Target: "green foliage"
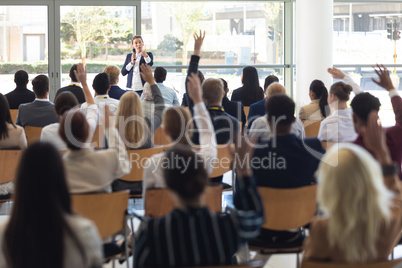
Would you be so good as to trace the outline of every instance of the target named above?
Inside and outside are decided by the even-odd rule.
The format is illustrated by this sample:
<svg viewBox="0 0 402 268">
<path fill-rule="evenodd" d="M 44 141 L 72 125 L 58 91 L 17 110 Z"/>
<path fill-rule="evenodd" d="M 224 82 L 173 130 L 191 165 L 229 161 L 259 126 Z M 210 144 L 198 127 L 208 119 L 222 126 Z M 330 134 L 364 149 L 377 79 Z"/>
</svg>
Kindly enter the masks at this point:
<svg viewBox="0 0 402 268">
<path fill-rule="evenodd" d="M 183 45 L 183 42 L 182 42 L 171 34 L 167 34 L 169 35 L 165 35 L 164 38 L 160 44 L 158 45 L 157 49 L 162 52 L 170 54 L 176 52 L 176 51 L 181 49 Z"/>
</svg>

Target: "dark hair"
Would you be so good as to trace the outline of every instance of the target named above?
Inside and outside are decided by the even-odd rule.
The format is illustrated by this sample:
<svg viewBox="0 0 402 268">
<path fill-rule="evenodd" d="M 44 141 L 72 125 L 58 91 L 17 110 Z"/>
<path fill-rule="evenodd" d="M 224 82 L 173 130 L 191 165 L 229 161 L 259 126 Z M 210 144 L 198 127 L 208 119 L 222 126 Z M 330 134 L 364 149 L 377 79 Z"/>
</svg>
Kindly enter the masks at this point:
<svg viewBox="0 0 402 268">
<path fill-rule="evenodd" d="M 360 119 L 366 123 L 367 121 L 368 116 L 371 111 L 376 111 L 378 112 L 381 105 L 381 104 L 378 98 L 374 96 L 367 92 L 356 95 L 351 102 L 351 106 L 354 114 Z"/>
<path fill-rule="evenodd" d="M 205 78 L 202 72 L 198 70 L 198 73 L 197 74 L 200 80 L 200 83 L 204 83 L 202 82 L 206 79 Z"/>
<path fill-rule="evenodd" d="M 82 148 L 83 144 L 87 141 L 89 134 L 89 125 L 84 114 L 80 111 L 75 109 L 71 109 L 64 114 L 61 118 L 59 128 L 59 135 L 66 144 L 69 149 L 74 150 L 78 150 Z"/>
<path fill-rule="evenodd" d="M 264 86 L 263 90 L 266 91 L 269 85 L 270 85 L 275 82 L 279 82 L 279 80 L 277 76 L 273 75 L 270 75 L 265 78 Z"/>
<path fill-rule="evenodd" d="M 74 70 L 77 71 L 77 66 L 79 65 L 75 64 L 70 68 L 69 75 L 70 77 L 73 82 L 78 82 L 78 81 L 75 75 Z"/>
<path fill-rule="evenodd" d="M 268 98 L 266 105 L 266 111 L 269 121 L 274 122 L 279 126 L 284 126 L 288 125 L 290 126 L 294 121 L 295 103 L 291 98 L 286 95 L 281 95 L 273 95 Z"/>
<path fill-rule="evenodd" d="M 18 70 L 14 75 L 14 82 L 16 83 L 17 87 L 26 87 L 26 86 L 28 82 L 28 73 L 26 71 L 22 70 Z"/>
<path fill-rule="evenodd" d="M 225 96 L 227 94 L 229 90 L 228 86 L 227 81 L 222 78 L 219 79 L 221 80 L 223 84 L 223 88 L 225 92 Z"/>
<path fill-rule="evenodd" d="M 192 150 L 190 146 L 178 145 L 165 152 L 167 168 L 164 169 L 164 175 L 167 187 L 176 193 L 183 201 L 195 201 L 203 192 L 208 182 L 208 175 L 204 167 L 203 161 L 200 161 L 199 156 Z M 187 166 L 176 164 L 182 160 L 189 164 Z"/>
<path fill-rule="evenodd" d="M 85 256 L 83 247 L 68 223 L 65 217 L 72 214 L 70 197 L 66 181 L 64 168 L 60 153 L 50 143 L 36 142 L 27 148 L 23 153 L 19 164 L 15 186 L 14 202 L 10 218 L 5 231 L 2 247 L 7 263 L 7 267 L 15 268 L 30 267 L 63 267 L 66 233 L 71 236 L 85 261 Z"/>
<path fill-rule="evenodd" d="M 317 100 L 318 98 L 319 100 L 319 105 L 322 116 L 325 118 L 330 114 L 330 109 L 328 105 L 328 91 L 324 83 L 320 80 L 314 80 L 310 85 L 310 91 L 312 91 L 315 95 Z"/>
<path fill-rule="evenodd" d="M 43 75 L 38 75 L 32 80 L 33 90 L 36 96 L 37 97 L 42 98 L 46 97 L 48 91 L 49 85 L 49 80 L 47 76 Z"/>
<path fill-rule="evenodd" d="M 108 74 L 106 73 L 100 73 L 96 75 L 93 81 L 93 85 L 92 85 L 97 94 L 102 95 L 108 94 L 107 93 L 107 92 L 110 86 L 110 78 Z"/>
<path fill-rule="evenodd" d="M 156 67 L 154 71 L 154 74 L 155 82 L 160 83 L 164 82 L 166 80 L 167 72 L 165 68 L 161 67 Z"/>
<path fill-rule="evenodd" d="M 342 82 L 337 82 L 332 85 L 330 89 L 330 93 L 336 96 L 339 100 L 343 101 L 347 101 L 349 100 L 350 94 L 352 91 L 353 90 L 351 86 Z"/>
<path fill-rule="evenodd" d="M 258 75 L 256 68 L 251 66 L 248 66 L 243 69 L 243 74 L 242 79 L 243 87 L 240 88 L 241 96 L 241 98 L 243 105 L 248 106 L 255 102 L 263 99 L 264 98 L 264 94 L 259 84 L 259 80 Z"/>
<path fill-rule="evenodd" d="M 79 104 L 77 99 L 73 93 L 67 91 L 61 93 L 55 98 L 54 107 L 57 115 L 63 115 L 66 111 L 71 109 Z"/>
<path fill-rule="evenodd" d="M 0 93 L 0 140 L 3 139 L 9 138 L 8 127 L 7 123 L 11 124 L 16 128 L 15 124 L 12 121 L 10 113 L 9 106 L 7 99 L 4 95 Z"/>
</svg>

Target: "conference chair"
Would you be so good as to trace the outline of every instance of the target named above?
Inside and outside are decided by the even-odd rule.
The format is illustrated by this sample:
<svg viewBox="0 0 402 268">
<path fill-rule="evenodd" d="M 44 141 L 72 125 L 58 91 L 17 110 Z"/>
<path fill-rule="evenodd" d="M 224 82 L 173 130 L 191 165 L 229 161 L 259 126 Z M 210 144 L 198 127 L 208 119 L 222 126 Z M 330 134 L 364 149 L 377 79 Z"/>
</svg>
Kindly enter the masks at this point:
<svg viewBox="0 0 402 268">
<path fill-rule="evenodd" d="M 170 213 L 176 206 L 169 189 L 165 188 L 160 188 L 158 189 L 149 189 L 146 191 L 145 202 L 145 216 L 155 217 L 162 217 Z M 207 186 L 204 198 L 207 207 L 213 212 L 218 213 L 222 213 L 222 189 L 220 185 L 214 186 Z"/>
<path fill-rule="evenodd" d="M 21 150 L 0 150 L 0 184 L 3 184 L 12 182 L 16 177 L 18 166 L 22 152 Z M 10 196 L 4 196 L 6 197 L 0 199 L 0 203 L 4 203 L 11 200 Z"/>
<path fill-rule="evenodd" d="M 297 188 L 285 189 L 281 189 L 265 187 L 257 187 L 263 203 L 265 221 L 262 226 L 262 228 L 278 231 L 285 231 L 293 229 L 299 229 L 304 233 L 304 226 L 310 223 L 316 214 L 317 206 L 316 197 L 317 185 L 311 185 Z M 299 255 L 303 250 L 303 245 L 290 248 L 271 248 L 249 245 L 250 250 L 256 250 L 263 254 L 286 254 L 293 253 L 297 254 L 297 267 L 300 267 L 300 262 Z"/>
<path fill-rule="evenodd" d="M 319 132 L 321 121 L 307 120 L 302 120 L 304 127 L 305 132 L 305 136 L 306 138 L 311 137 L 317 137 Z"/>
<path fill-rule="evenodd" d="M 327 151 L 333 146 L 340 143 L 336 142 L 332 142 L 326 141 L 322 141 L 321 143 L 323 148 Z"/>
<path fill-rule="evenodd" d="M 130 173 L 120 178 L 120 180 L 132 182 L 142 181 L 143 179 L 144 166 L 146 162 L 146 160 L 156 154 L 161 153 L 164 149 L 164 147 L 157 147 L 153 148 L 145 149 L 127 150 L 127 153 L 131 163 L 131 169 Z M 131 193 L 130 198 L 142 198 L 142 193 Z"/>
<path fill-rule="evenodd" d="M 130 219 L 132 232 L 134 235 L 134 228 L 131 216 L 127 214 L 129 194 L 128 190 L 122 192 L 91 194 L 72 194 L 72 206 L 74 212 L 94 222 L 102 239 L 104 239 L 115 235 L 122 230 L 126 241 L 128 241 L 129 232 L 126 221 Z M 127 268 L 129 268 L 129 264 L 128 260 L 129 254 L 128 243 L 125 243 L 125 254 Z M 119 255 L 111 257 L 105 260 L 112 259 L 114 264 L 115 259 L 120 257 L 120 253 Z M 134 237 L 132 234 L 132 247 L 134 250 Z"/>
<path fill-rule="evenodd" d="M 388 268 L 401 267 L 402 263 L 402 259 L 397 259 L 395 260 L 389 260 L 381 262 L 368 263 L 364 264 L 346 264 L 331 262 L 324 262 L 306 261 L 302 261 L 301 268 Z"/>
<path fill-rule="evenodd" d="M 34 142 L 40 140 L 41 133 L 43 128 L 42 127 L 26 126 L 25 125 L 24 129 L 27 141 L 28 146 L 32 144 Z"/>
<path fill-rule="evenodd" d="M 12 121 L 13 122 L 14 122 L 15 124 L 16 120 L 18 113 L 18 109 L 10 109 L 10 113 Z"/>
</svg>

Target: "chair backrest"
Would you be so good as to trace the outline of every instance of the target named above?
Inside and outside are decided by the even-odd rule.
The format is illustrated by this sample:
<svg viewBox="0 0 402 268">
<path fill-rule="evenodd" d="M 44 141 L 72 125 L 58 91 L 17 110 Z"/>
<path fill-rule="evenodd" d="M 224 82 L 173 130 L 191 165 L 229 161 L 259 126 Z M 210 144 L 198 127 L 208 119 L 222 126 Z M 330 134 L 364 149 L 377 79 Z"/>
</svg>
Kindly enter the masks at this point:
<svg viewBox="0 0 402 268">
<path fill-rule="evenodd" d="M 174 202 L 168 189 L 164 188 L 165 189 L 159 188 L 161 189 L 149 189 L 146 191 L 145 202 L 145 215 L 155 217 L 162 217 L 169 213 L 176 207 Z M 204 199 L 207 206 L 212 212 L 220 213 L 222 210 L 222 190 L 221 186 L 207 186 L 205 194 Z"/>
<path fill-rule="evenodd" d="M 250 106 L 244 106 L 244 110 L 243 108 L 246 118 L 248 117 L 248 113 L 249 113 Z"/>
<path fill-rule="evenodd" d="M 305 133 L 305 137 L 317 137 L 319 132 L 321 121 L 307 120 L 303 120 L 303 122 Z"/>
<path fill-rule="evenodd" d="M 215 163 L 214 167 L 210 176 L 210 178 L 221 176 L 227 172 L 233 170 L 233 157 L 230 151 L 231 144 L 227 144 L 223 145 L 218 145 L 217 152 L 217 160 Z"/>
<path fill-rule="evenodd" d="M 28 146 L 29 145 L 36 141 L 37 141 L 40 139 L 41 133 L 43 128 L 42 127 L 26 126 L 25 125 L 24 129 L 27 141 Z"/>
<path fill-rule="evenodd" d="M 102 125 L 97 125 L 97 126 L 94 132 L 92 139 L 92 146 L 95 148 L 102 149 L 104 145 L 104 126 Z"/>
<path fill-rule="evenodd" d="M 16 120 L 18 113 L 18 109 L 10 109 L 10 113 L 12 121 L 13 121 L 15 124 Z"/>
<path fill-rule="evenodd" d="M 160 125 L 155 131 L 152 138 L 153 142 L 153 143 L 155 146 L 162 145 L 168 145 L 170 142 L 167 136 L 164 132 L 162 127 Z"/>
<path fill-rule="evenodd" d="M 400 266 L 402 263 L 402 259 L 397 259 L 395 260 L 388 260 L 383 262 L 379 262 L 363 264 L 345 264 L 339 263 L 325 262 L 321 262 L 303 261 L 301 265 L 301 268 L 387 268 L 402 267 Z"/>
<path fill-rule="evenodd" d="M 0 150 L 0 184 L 1 184 L 14 180 L 16 177 L 16 173 L 22 152 L 21 150 Z"/>
<path fill-rule="evenodd" d="M 128 205 L 129 194 L 128 190 L 123 192 L 91 194 L 72 194 L 72 203 L 73 211 L 78 214 L 93 221 L 97 227 L 99 233 L 102 238 L 106 238 L 117 233 L 119 231 L 123 229 L 125 224 L 125 215 Z"/>
<path fill-rule="evenodd" d="M 131 150 L 127 150 L 127 153 L 129 157 L 131 164 L 131 169 L 130 173 L 120 178 L 121 180 L 130 181 L 142 181 L 143 179 L 143 175 L 144 167 L 146 160 L 155 154 L 161 153 L 165 148 L 163 147 L 156 147 L 154 148 L 145 149 Z"/>
<path fill-rule="evenodd" d="M 265 221 L 262 227 L 267 229 L 276 230 L 287 230 L 299 228 L 311 222 L 316 213 L 317 206 L 316 203 L 316 195 L 317 185 L 306 186 L 297 188 L 285 189 L 281 189 L 265 187 L 258 187 L 258 190 L 262 199 L 264 209 Z"/>
</svg>

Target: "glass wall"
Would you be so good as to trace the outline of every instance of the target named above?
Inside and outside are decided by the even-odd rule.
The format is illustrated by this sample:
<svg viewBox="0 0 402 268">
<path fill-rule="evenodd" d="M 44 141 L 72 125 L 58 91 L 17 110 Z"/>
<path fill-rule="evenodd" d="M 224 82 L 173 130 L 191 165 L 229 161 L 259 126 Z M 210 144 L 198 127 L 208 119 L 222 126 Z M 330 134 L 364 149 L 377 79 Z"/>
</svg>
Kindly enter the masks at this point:
<svg viewBox="0 0 402 268">
<path fill-rule="evenodd" d="M 48 25 L 47 6 L 14 6 L 10 5 L 6 6 L 2 5 L 0 9 L 0 93 L 5 94 L 15 89 L 14 78 L 14 73 L 21 69 L 26 70 L 29 74 L 29 80 L 31 80 L 38 74 L 48 74 Z M 30 82 L 27 88 L 32 89 Z"/>
</svg>

